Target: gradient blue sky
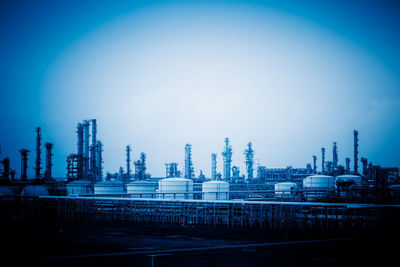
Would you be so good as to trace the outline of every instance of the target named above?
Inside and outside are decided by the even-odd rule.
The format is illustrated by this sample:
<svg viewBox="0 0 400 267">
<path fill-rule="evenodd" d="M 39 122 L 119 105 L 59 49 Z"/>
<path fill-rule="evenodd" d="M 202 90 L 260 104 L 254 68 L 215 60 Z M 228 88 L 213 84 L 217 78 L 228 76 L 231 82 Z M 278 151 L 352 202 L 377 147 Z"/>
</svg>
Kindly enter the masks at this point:
<svg viewBox="0 0 400 267">
<path fill-rule="evenodd" d="M 210 176 L 210 153 L 218 153 L 218 169 L 222 168 L 223 137 L 231 137 L 234 163 L 244 171 L 243 152 L 248 141 L 252 141 L 260 164 L 270 167 L 304 167 L 317 154 L 320 168 L 320 148 L 325 145 L 330 159 L 333 140 L 338 142 L 339 162 L 344 165 L 344 157 L 352 157 L 352 130 L 360 130 L 360 153 L 374 162 L 387 166 L 400 166 L 400 132 L 400 9 L 398 1 L 324 1 L 0 1 L 0 80 L 1 96 L 0 115 L 2 156 L 11 156 L 11 166 L 20 172 L 18 151 L 21 147 L 32 149 L 29 165 L 31 176 L 34 161 L 35 127 L 42 126 L 44 141 L 55 142 L 55 176 L 65 176 L 66 155 L 76 151 L 76 123 L 84 119 L 98 118 L 99 137 L 104 143 L 104 171 L 117 171 L 119 166 L 124 166 L 124 146 L 131 143 L 134 159 L 143 151 L 148 154 L 148 169 L 153 176 L 164 175 L 164 162 L 178 161 L 183 168 L 184 145 L 191 142 L 196 176 L 200 169 Z"/>
</svg>

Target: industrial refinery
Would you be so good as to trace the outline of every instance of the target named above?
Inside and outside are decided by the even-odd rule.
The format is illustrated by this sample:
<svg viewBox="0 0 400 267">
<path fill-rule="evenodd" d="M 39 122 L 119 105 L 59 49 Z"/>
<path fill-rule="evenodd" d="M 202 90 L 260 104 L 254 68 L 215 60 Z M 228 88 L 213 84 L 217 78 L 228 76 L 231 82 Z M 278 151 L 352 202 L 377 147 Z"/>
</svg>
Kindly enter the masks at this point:
<svg viewBox="0 0 400 267">
<path fill-rule="evenodd" d="M 2 266 L 148 266 L 201 267 L 272 266 L 276 267 L 345 266 L 398 266 L 398 241 L 400 237 L 400 14 L 400 2 L 391 0 L 361 1 L 356 0 L 204 1 L 163 0 L 129 1 L 108 0 L 52 1 L 13 0 L 0 2 L 0 180 L 0 242 L 2 246 Z"/>
<path fill-rule="evenodd" d="M 318 156 L 311 154 L 312 163 L 308 163 L 304 168 L 285 167 L 281 168 L 268 168 L 254 162 L 255 149 L 250 141 L 244 147 L 242 156 L 247 170 L 242 174 L 232 157 L 235 152 L 228 137 L 221 141 L 222 151 L 218 157 L 218 153 L 210 153 L 211 160 L 210 169 L 211 177 L 206 177 L 202 172 L 196 177 L 193 170 L 196 165 L 192 157 L 192 143 L 184 146 L 184 165 L 182 171 L 177 162 L 165 163 L 165 177 L 153 177 L 146 166 L 146 153 L 141 152 L 137 161 L 131 158 L 132 146 L 127 144 L 121 155 L 125 154 L 125 167 L 103 175 L 103 144 L 97 137 L 97 119 L 91 119 L 76 123 L 76 151 L 69 154 L 66 159 L 66 176 L 62 179 L 53 177 L 53 143 L 45 141 L 45 168 L 42 167 L 42 134 L 40 126 L 35 129 L 36 143 L 34 165 L 34 177 L 27 176 L 30 148 L 20 148 L 21 170 L 10 169 L 10 160 L 3 151 L 1 162 L 1 203 L 2 215 L 5 220 L 19 220 L 28 218 L 38 220 L 54 220 L 67 222 L 104 223 L 129 223 L 135 225 L 169 225 L 184 229 L 188 227 L 202 229 L 206 227 L 265 233 L 272 231 L 296 231 L 325 234 L 353 232 L 368 232 L 380 231 L 385 227 L 387 212 L 398 213 L 400 200 L 400 183 L 399 168 L 376 166 L 361 156 L 362 167 L 359 171 L 359 134 L 357 130 L 353 130 L 353 164 L 351 168 L 350 154 L 344 161 L 344 166 L 340 164 L 337 142 L 332 142 L 331 156 L 326 155 L 328 149 L 321 147 L 320 165 L 318 169 Z M 222 159 L 223 173 L 217 172 L 218 158 Z M 399 219 L 394 215 L 393 220 Z"/>
<path fill-rule="evenodd" d="M 338 147 L 337 142 L 332 142 L 331 157 L 327 156 L 327 148 L 321 147 L 320 169 L 317 165 L 318 156 L 311 154 L 312 163 L 308 163 L 304 168 L 295 168 L 291 166 L 280 168 L 269 168 L 255 163 L 254 157 L 255 153 L 252 142 L 248 142 L 243 151 L 243 161 L 246 167 L 245 173 L 241 173 L 239 167 L 232 160 L 233 150 L 229 138 L 225 138 L 220 155 L 223 173 L 217 173 L 218 153 L 211 153 L 210 177 L 206 177 L 200 169 L 200 175 L 195 176 L 191 143 L 184 146 L 184 165 L 181 171 L 177 162 L 165 163 L 165 177 L 151 177 L 151 171 L 146 168 L 146 153 L 141 152 L 137 160 L 131 160 L 132 145 L 126 145 L 125 154 L 125 168 L 121 167 L 113 172 L 108 171 L 103 176 L 103 144 L 97 137 L 97 119 L 92 119 L 77 123 L 76 132 L 76 152 L 68 155 L 66 159 L 66 177 L 57 179 L 52 176 L 53 161 L 52 156 L 53 143 L 45 142 L 45 168 L 42 167 L 42 142 L 41 127 L 35 129 L 36 139 L 34 166 L 34 177 L 27 177 L 28 162 L 30 150 L 26 148 L 20 148 L 21 167 L 18 171 L 10 168 L 10 160 L 3 152 L 1 174 L 4 190 L 11 190 L 14 195 L 27 194 L 25 189 L 34 185 L 47 195 L 71 197 L 96 197 L 107 198 L 111 197 L 132 198 L 206 200 L 281 201 L 356 203 L 399 203 L 400 176 L 398 167 L 383 167 L 371 164 L 365 156 L 359 160 L 359 131 L 353 130 L 353 164 L 352 169 L 350 156 L 345 158 L 344 165 L 339 164 Z M 363 164 L 359 173 L 359 161 Z"/>
</svg>

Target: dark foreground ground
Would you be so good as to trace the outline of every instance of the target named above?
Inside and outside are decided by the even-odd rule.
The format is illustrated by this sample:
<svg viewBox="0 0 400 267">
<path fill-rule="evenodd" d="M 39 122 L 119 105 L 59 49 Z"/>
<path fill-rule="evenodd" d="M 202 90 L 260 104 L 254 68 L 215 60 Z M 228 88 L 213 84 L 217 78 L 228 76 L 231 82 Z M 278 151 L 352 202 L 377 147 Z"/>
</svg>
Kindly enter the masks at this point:
<svg viewBox="0 0 400 267">
<path fill-rule="evenodd" d="M 228 229 L 224 228 L 216 229 L 193 227 L 183 227 L 160 225 L 98 225 L 83 223 L 15 222 L 2 222 L 0 233 L 0 240 L 2 244 L 2 266 L 16 265 L 69 266 L 139 266 L 210 266 L 399 266 L 398 253 L 400 247 L 397 234 L 350 235 L 323 235 L 281 232 L 257 233 L 242 232 L 238 229 Z"/>
</svg>

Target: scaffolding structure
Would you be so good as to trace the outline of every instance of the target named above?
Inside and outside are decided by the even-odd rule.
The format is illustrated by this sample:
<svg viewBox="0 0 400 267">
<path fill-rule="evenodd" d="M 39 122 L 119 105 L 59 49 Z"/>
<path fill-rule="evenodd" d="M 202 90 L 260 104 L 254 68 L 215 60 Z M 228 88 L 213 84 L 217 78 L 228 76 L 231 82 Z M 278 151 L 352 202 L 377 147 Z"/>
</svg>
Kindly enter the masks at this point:
<svg viewBox="0 0 400 267">
<path fill-rule="evenodd" d="M 140 159 L 134 162 L 135 168 L 135 175 L 134 175 L 136 180 L 144 180 L 147 178 L 146 169 L 146 154 L 143 152 L 141 152 L 140 157 Z"/>
<path fill-rule="evenodd" d="M 106 198 L 86 197 L 40 197 L 38 200 L 41 214 L 56 214 L 59 219 L 77 221 L 121 222 L 157 224 L 198 225 L 236 227 L 243 229 L 294 229 L 326 232 L 333 231 L 372 230 L 382 225 L 383 214 L 399 213 L 399 208 L 395 206 L 382 206 L 363 204 L 329 203 L 266 202 L 258 201 L 207 201 L 185 200 L 141 199 Z"/>
<path fill-rule="evenodd" d="M 84 120 L 83 123 L 79 122 L 77 126 L 77 154 L 70 154 L 67 158 L 67 174 L 68 180 L 85 179 L 95 182 L 102 181 L 102 144 L 97 138 L 97 122 L 95 118 L 91 120 Z M 92 139 L 90 145 L 90 125 L 92 134 L 91 135 Z"/>
<path fill-rule="evenodd" d="M 172 163 L 167 163 L 165 164 L 166 168 L 166 178 L 182 177 L 181 176 L 181 171 L 178 170 L 178 163 L 174 162 L 170 162 Z"/>
</svg>

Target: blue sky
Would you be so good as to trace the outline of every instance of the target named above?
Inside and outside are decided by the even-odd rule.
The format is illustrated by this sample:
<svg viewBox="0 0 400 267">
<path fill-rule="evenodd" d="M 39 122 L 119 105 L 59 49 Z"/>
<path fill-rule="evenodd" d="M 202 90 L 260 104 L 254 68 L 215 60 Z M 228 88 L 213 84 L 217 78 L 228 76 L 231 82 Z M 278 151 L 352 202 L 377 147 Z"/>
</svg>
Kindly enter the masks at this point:
<svg viewBox="0 0 400 267">
<path fill-rule="evenodd" d="M 235 163 L 244 171 L 243 151 L 248 141 L 252 141 L 260 164 L 270 167 L 303 166 L 312 160 L 311 155 L 316 154 L 320 160 L 320 147 L 326 147 L 330 159 L 333 140 L 338 142 L 339 162 L 344 165 L 344 157 L 352 157 L 352 130 L 360 130 L 360 153 L 374 162 L 386 166 L 399 166 L 400 101 L 399 6 L 398 1 L 2 1 L 0 11 L 0 57 L 0 81 L 2 100 L 0 111 L 2 156 L 9 156 L 19 176 L 19 148 L 32 149 L 29 166 L 33 168 L 35 139 L 34 128 L 42 125 L 44 141 L 55 142 L 55 175 L 65 176 L 65 157 L 76 150 L 75 124 L 84 119 L 98 118 L 99 137 L 104 143 L 104 171 L 115 171 L 124 164 L 124 146 L 130 144 L 136 159 L 142 151 L 148 153 L 148 169 L 153 176 L 164 175 L 164 162 L 176 161 L 183 167 L 184 143 L 191 143 L 196 174 L 202 169 L 206 175 L 210 175 L 211 153 L 218 153 L 218 169 L 222 168 L 223 137 L 231 137 Z"/>
</svg>

